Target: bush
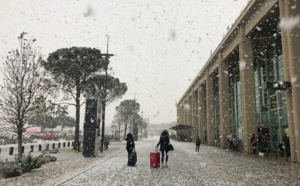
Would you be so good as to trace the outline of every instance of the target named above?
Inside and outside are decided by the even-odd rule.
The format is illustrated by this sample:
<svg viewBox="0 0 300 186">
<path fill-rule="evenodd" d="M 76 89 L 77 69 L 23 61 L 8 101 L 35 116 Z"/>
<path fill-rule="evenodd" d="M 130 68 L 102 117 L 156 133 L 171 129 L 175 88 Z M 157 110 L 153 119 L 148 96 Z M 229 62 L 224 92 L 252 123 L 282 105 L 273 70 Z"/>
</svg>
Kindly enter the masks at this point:
<svg viewBox="0 0 300 186">
<path fill-rule="evenodd" d="M 17 176 L 20 176 L 22 173 L 30 171 L 31 169 L 40 168 L 42 164 L 44 164 L 51 161 L 55 161 L 58 159 L 55 157 L 47 155 L 43 155 L 43 154 L 36 157 L 32 157 L 30 153 L 26 156 L 17 156 L 16 154 L 15 161 L 10 162 L 6 160 L 6 162 L 4 162 L 0 161 L 0 172 L 1 176 L 5 178 Z"/>
<path fill-rule="evenodd" d="M 1 176 L 5 178 L 19 176 L 21 175 L 20 168 L 19 168 L 17 163 L 12 161 L 13 162 L 10 162 L 6 160 L 6 162 L 1 162 L 0 165 L 0 172 Z"/>
</svg>

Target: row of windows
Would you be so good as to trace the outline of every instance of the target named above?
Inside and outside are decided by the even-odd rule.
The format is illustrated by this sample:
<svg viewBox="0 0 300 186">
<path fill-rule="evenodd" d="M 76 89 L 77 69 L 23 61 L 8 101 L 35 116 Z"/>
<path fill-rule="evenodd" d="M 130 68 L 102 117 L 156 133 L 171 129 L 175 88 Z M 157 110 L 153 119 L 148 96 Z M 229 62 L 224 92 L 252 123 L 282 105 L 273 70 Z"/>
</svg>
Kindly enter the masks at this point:
<svg viewBox="0 0 300 186">
<path fill-rule="evenodd" d="M 276 81 L 283 80 L 284 75 L 283 58 L 281 48 L 276 46 L 281 46 L 280 39 L 278 39 L 276 44 L 266 42 L 265 46 L 261 46 L 256 48 L 253 55 L 254 69 L 254 76 L 255 90 L 257 121 L 258 127 L 278 128 L 287 127 L 287 121 L 286 98 L 285 92 L 266 89 L 265 83 L 269 81 Z M 242 124 L 241 89 L 240 82 L 239 62 L 235 59 L 238 59 L 238 55 L 233 55 L 229 62 L 229 82 L 230 106 L 231 132 L 236 134 Z M 217 75 L 213 75 L 214 93 L 214 98 L 216 137 L 218 140 L 219 132 L 219 122 L 220 118 L 219 113 L 219 94 L 218 79 Z M 204 91 L 204 101 L 203 108 L 204 116 L 206 116 L 206 91 Z M 205 124 L 203 127 L 204 131 L 207 132 L 207 118 L 201 118 Z M 204 137 L 208 137 L 206 133 Z"/>
</svg>

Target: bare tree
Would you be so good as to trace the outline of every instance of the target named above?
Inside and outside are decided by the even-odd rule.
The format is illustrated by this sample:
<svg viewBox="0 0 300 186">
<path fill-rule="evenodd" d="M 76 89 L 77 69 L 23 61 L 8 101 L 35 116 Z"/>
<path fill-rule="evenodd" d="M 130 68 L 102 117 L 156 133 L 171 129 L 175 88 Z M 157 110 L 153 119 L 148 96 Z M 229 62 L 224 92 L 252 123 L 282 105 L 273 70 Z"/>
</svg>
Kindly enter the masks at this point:
<svg viewBox="0 0 300 186">
<path fill-rule="evenodd" d="M 124 139 L 125 139 L 128 126 L 128 123 L 131 124 L 130 119 L 134 114 L 139 112 L 140 108 L 140 104 L 135 101 L 137 100 L 123 100 L 116 108 L 116 112 L 120 114 L 122 118 L 124 125 Z M 131 132 L 130 130 L 129 132 Z"/>
<path fill-rule="evenodd" d="M 3 84 L 0 89 L 0 117 L 2 124 L 11 125 L 18 134 L 18 155 L 22 156 L 22 135 L 25 124 L 26 125 L 29 118 L 36 114 L 45 102 L 47 95 L 50 90 L 50 82 L 45 78 L 45 74 L 41 66 L 41 54 L 37 50 L 35 46 L 35 39 L 26 40 L 25 37 L 26 33 L 24 31 L 18 38 L 20 45 L 20 49 L 13 50 L 9 53 L 5 62 L 3 65 L 2 73 L 3 77 Z"/>
<path fill-rule="evenodd" d="M 111 127 L 114 131 L 118 131 L 118 139 L 120 142 L 121 138 L 121 127 L 124 123 L 124 121 L 121 114 L 117 112 L 116 113 L 114 116 L 114 119 L 113 119 Z"/>
</svg>

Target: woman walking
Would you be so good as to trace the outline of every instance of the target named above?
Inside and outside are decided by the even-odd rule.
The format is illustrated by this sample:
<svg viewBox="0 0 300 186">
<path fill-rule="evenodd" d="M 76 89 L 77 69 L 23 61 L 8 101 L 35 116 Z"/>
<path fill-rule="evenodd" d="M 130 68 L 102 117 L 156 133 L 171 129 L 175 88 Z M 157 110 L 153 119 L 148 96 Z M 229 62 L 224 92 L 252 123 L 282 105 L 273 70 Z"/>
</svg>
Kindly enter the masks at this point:
<svg viewBox="0 0 300 186">
<path fill-rule="evenodd" d="M 162 168 L 167 167 L 169 166 L 167 164 L 168 160 L 168 153 L 169 149 L 168 148 L 168 144 L 170 144 L 169 135 L 168 131 L 167 130 L 163 130 L 161 134 L 160 139 L 156 147 L 158 147 L 160 144 L 161 158 Z M 166 155 L 165 161 L 164 161 L 164 157 L 165 153 Z M 165 165 L 164 163 L 165 162 Z"/>
</svg>

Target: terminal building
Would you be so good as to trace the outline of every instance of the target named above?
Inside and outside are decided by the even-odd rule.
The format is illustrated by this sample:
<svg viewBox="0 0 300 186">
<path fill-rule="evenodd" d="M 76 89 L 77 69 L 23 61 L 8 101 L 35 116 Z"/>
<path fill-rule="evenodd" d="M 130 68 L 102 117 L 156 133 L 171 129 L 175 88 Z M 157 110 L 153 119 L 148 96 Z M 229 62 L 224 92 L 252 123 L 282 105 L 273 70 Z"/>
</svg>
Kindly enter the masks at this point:
<svg viewBox="0 0 300 186">
<path fill-rule="evenodd" d="M 287 134 L 290 148 L 290 157 L 292 162 L 300 163 L 300 0 L 251 0 L 203 67 L 177 103 L 177 123 L 193 126 L 192 138 L 200 137 L 202 143 L 212 146 L 218 146 L 222 148 L 230 148 L 226 138 L 231 133 L 237 139 L 240 151 L 251 154 L 253 150 L 250 142 L 251 134 L 255 132 L 257 136 L 268 135 L 270 152 L 274 152 L 278 149 L 278 145 L 283 142 L 284 135 Z"/>
</svg>

